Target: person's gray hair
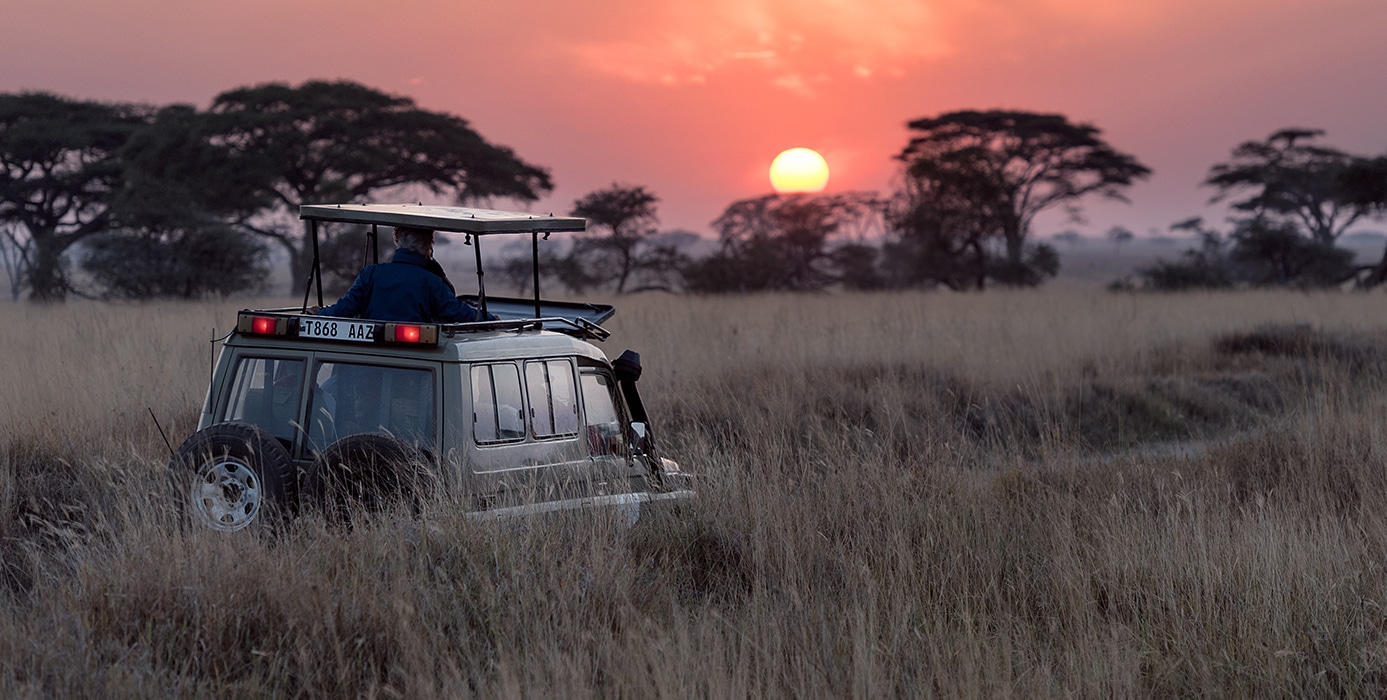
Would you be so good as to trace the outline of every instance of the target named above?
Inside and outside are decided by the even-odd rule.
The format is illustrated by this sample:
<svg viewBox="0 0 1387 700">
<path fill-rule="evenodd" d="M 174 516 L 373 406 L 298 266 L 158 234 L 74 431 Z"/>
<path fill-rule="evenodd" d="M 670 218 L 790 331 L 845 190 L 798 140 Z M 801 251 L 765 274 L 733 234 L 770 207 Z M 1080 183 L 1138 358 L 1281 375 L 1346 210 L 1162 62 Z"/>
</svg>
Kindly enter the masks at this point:
<svg viewBox="0 0 1387 700">
<path fill-rule="evenodd" d="M 429 229 L 406 227 L 395 227 L 395 239 L 397 247 L 413 251 L 422 255 L 427 255 L 428 250 L 432 247 L 434 239 L 434 231 Z"/>
</svg>

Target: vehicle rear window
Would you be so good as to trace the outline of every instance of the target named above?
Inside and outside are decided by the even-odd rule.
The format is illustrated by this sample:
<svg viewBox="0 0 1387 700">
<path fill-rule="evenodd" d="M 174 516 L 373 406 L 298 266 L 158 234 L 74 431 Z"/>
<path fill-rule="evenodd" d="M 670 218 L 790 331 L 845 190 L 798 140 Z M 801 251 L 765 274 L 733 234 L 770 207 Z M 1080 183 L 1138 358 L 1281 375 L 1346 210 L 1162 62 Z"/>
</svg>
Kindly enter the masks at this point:
<svg viewBox="0 0 1387 700">
<path fill-rule="evenodd" d="M 297 419 L 303 383 L 304 361 L 300 359 L 286 359 L 245 357 L 238 361 L 223 417 L 227 421 L 251 424 L 284 441 L 292 441 L 294 437 L 294 423 Z"/>
<path fill-rule="evenodd" d="M 568 361 L 560 360 L 526 362 L 526 384 L 530 402 L 532 427 L 535 437 L 547 437 L 573 435 L 578 432 L 578 413 L 573 366 Z"/>
<path fill-rule="evenodd" d="M 478 444 L 490 444 L 524 440 L 525 434 L 524 409 L 519 371 L 515 363 L 497 363 L 473 366 L 471 371 L 472 387 L 472 402 L 474 413 L 474 438 Z"/>
<path fill-rule="evenodd" d="M 421 368 L 390 367 L 326 361 L 318 364 L 314 379 L 310 410 L 309 446 L 315 452 L 346 436 L 360 433 L 383 432 L 414 444 L 432 448 L 434 439 L 435 384 L 432 371 Z"/>
</svg>

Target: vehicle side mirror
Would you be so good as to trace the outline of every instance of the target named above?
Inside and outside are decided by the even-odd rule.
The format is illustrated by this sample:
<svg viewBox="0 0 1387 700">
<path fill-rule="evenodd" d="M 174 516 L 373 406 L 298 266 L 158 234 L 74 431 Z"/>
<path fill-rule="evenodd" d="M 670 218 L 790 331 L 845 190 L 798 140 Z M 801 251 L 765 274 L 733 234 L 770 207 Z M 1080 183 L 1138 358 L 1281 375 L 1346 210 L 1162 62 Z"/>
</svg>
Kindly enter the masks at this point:
<svg viewBox="0 0 1387 700">
<path fill-rule="evenodd" d="M 646 423 L 637 421 L 630 424 L 632 436 L 633 436 L 632 447 L 633 453 L 642 454 L 646 453 L 647 433 L 647 427 Z"/>
</svg>

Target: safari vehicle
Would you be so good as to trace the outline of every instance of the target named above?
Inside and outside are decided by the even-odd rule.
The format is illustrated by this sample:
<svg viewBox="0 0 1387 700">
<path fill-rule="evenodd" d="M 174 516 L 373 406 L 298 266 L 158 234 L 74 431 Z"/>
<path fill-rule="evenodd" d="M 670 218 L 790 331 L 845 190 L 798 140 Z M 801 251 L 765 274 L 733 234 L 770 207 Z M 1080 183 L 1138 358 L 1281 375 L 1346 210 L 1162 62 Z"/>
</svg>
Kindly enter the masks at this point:
<svg viewBox="0 0 1387 700">
<path fill-rule="evenodd" d="M 584 230 L 584 219 L 455 207 L 344 204 L 302 206 L 301 218 L 309 221 L 316 256 L 302 307 L 241 311 L 216 364 L 197 430 L 176 452 L 169 467 L 191 519 L 216 530 L 234 531 L 288 517 L 315 506 L 331 516 L 381 509 L 394 500 L 418 503 L 428 497 L 459 505 L 478 519 L 582 508 L 613 507 L 632 520 L 651 504 L 692 499 L 692 479 L 660 454 L 636 384 L 641 372 L 639 356 L 629 350 L 612 362 L 593 344 L 610 336 L 600 324 L 615 313 L 612 306 L 542 300 L 539 293 L 538 246 L 550 233 Z M 322 305 L 321 271 L 317 257 L 318 226 L 326 221 L 366 225 L 372 251 L 380 225 L 421 227 L 462 235 L 475 250 L 479 294 L 464 299 L 501 319 L 474 323 L 400 323 L 316 316 L 306 312 L 315 281 Z M 499 234 L 530 234 L 534 257 L 534 299 L 486 298 L 482 272 L 481 241 Z"/>
</svg>

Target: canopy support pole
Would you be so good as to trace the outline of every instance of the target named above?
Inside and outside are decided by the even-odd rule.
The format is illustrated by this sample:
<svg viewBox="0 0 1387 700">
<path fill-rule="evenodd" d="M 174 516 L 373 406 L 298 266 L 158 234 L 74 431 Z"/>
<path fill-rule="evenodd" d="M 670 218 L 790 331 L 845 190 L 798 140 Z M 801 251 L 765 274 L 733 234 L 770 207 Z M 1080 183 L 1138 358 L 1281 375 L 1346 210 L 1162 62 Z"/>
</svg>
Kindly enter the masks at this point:
<svg viewBox="0 0 1387 700">
<path fill-rule="evenodd" d="M 538 256 L 539 249 L 538 247 L 539 233 L 535 230 L 532 234 L 532 256 L 533 278 L 534 304 L 534 316 L 536 319 L 541 318 L 540 274 Z"/>
<path fill-rule="evenodd" d="M 313 259 L 309 277 L 306 284 L 302 310 L 306 312 L 310 295 L 315 278 L 318 282 L 318 307 L 323 306 L 323 297 L 320 268 L 320 263 L 318 239 L 318 220 L 312 219 L 310 226 L 310 236 L 312 240 Z"/>
<path fill-rule="evenodd" d="M 474 249 L 476 264 L 476 269 L 478 284 L 478 296 L 483 319 L 487 319 L 489 315 L 487 307 L 486 295 L 484 287 L 484 272 L 482 266 L 482 255 L 480 249 L 480 242 L 483 236 L 477 235 L 471 236 Z"/>
<path fill-rule="evenodd" d="M 323 293 L 323 288 L 320 264 L 319 239 L 318 230 L 318 224 L 315 220 L 313 227 L 313 274 L 316 281 L 318 306 L 324 306 Z"/>
</svg>

